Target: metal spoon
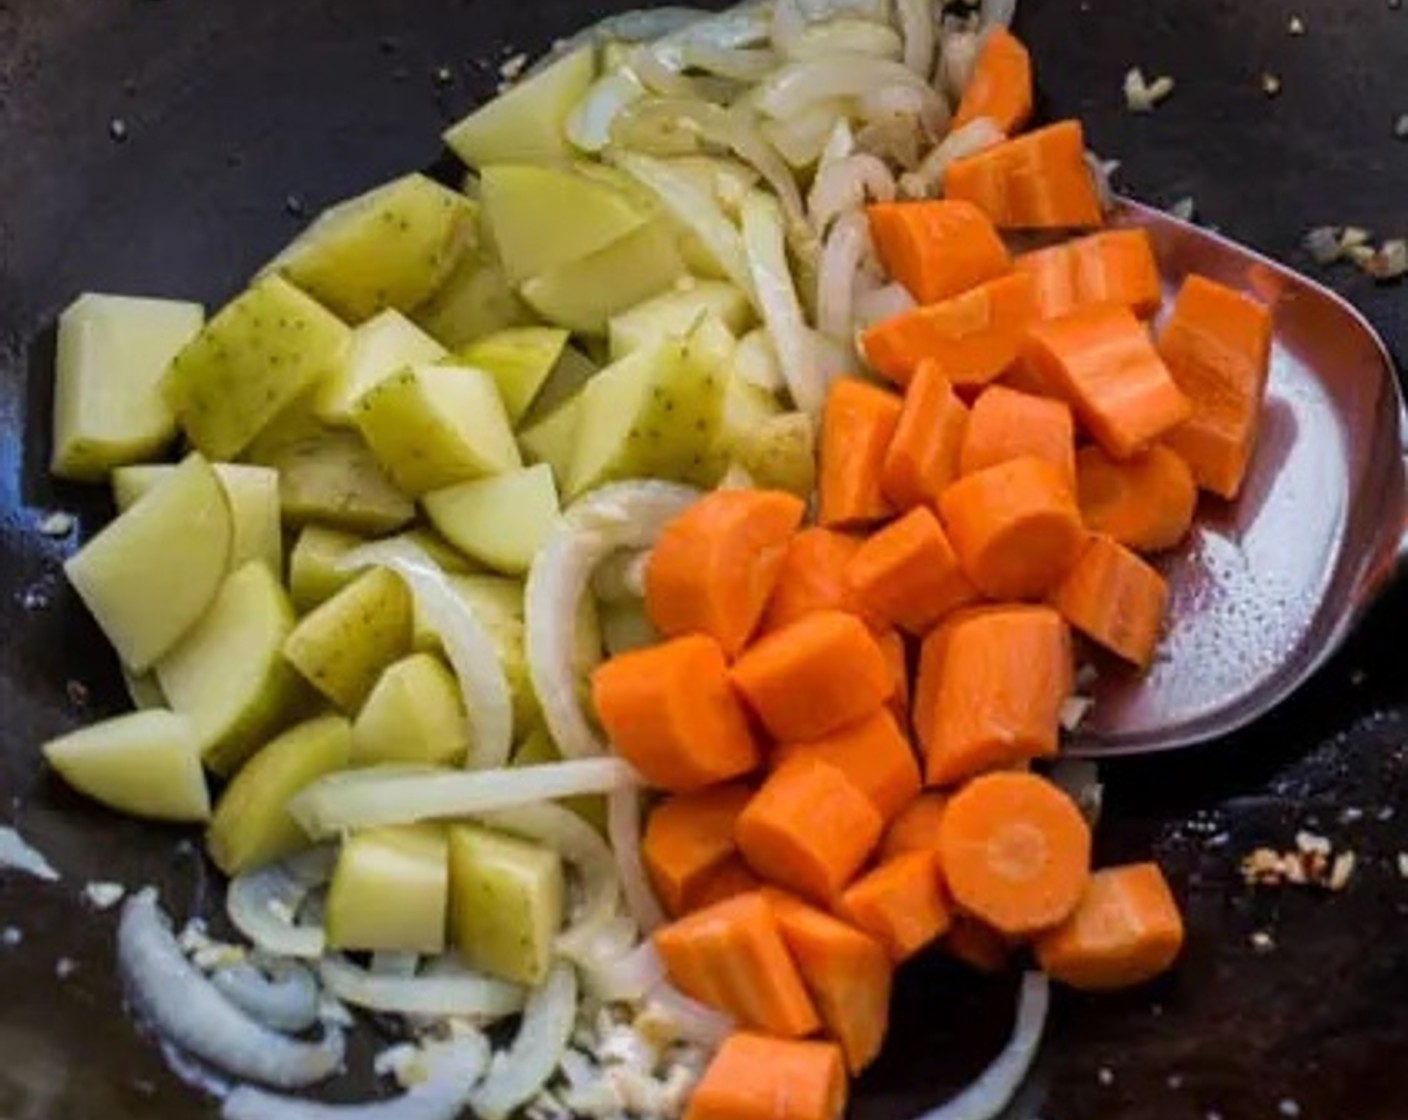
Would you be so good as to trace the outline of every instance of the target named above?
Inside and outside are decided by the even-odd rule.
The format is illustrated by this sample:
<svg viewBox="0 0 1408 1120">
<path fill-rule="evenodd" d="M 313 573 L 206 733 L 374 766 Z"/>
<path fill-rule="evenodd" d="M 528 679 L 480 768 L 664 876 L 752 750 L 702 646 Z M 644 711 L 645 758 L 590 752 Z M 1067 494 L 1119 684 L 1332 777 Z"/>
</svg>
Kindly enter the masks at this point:
<svg viewBox="0 0 1408 1120">
<path fill-rule="evenodd" d="M 1390 356 L 1367 320 L 1338 295 L 1294 272 L 1218 235 L 1127 200 L 1120 203 L 1114 223 L 1145 228 L 1153 240 L 1169 302 L 1186 274 L 1199 273 L 1257 297 L 1273 309 L 1274 339 L 1268 397 L 1257 446 L 1241 496 L 1234 504 L 1204 498 L 1189 542 L 1158 564 L 1170 583 L 1170 623 L 1155 664 L 1146 676 L 1104 665 L 1093 691 L 1094 704 L 1071 744 L 1070 753 L 1092 757 L 1156 752 L 1208 741 L 1247 725 L 1291 694 L 1338 648 L 1384 587 L 1408 549 L 1408 487 L 1405 483 L 1408 420 Z"/>
</svg>

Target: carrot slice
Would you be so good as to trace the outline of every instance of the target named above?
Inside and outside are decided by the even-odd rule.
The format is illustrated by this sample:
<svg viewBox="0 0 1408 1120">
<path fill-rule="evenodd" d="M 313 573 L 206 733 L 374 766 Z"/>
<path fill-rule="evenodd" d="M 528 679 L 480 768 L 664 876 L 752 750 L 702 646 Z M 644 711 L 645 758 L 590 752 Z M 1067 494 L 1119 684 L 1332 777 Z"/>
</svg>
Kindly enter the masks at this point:
<svg viewBox="0 0 1408 1120">
<path fill-rule="evenodd" d="M 1167 443 L 1188 461 L 1200 487 L 1229 500 L 1239 494 L 1254 447 L 1268 381 L 1272 319 L 1267 308 L 1249 297 L 1199 276 L 1188 276 L 1176 300 L 1172 314 L 1159 339 L 1159 350 L 1178 386 L 1192 401 L 1193 411 L 1190 420 L 1168 434 Z"/>
<path fill-rule="evenodd" d="M 817 739 L 881 709 L 894 687 L 883 652 L 865 624 L 852 615 L 830 610 L 811 614 L 790 625 L 764 636 L 738 659 L 731 672 L 733 682 L 769 733 L 779 741 Z"/>
<path fill-rule="evenodd" d="M 1005 273 L 1010 269 L 1010 255 L 987 216 L 968 201 L 939 200 L 881 203 L 870 206 L 867 211 L 872 239 L 883 269 L 894 280 L 902 284 L 919 304 L 937 303 Z"/>
<path fill-rule="evenodd" d="M 996 26 L 990 30 L 975 59 L 971 75 L 951 124 L 951 128 L 958 128 L 980 117 L 987 117 L 1005 134 L 1012 135 L 1020 131 L 1031 116 L 1033 101 L 1033 87 L 1030 54 L 1020 40 L 1004 27 Z"/>
<path fill-rule="evenodd" d="M 790 538 L 803 520 L 805 504 L 793 494 L 762 490 L 717 490 L 706 495 L 667 525 L 653 548 L 646 569 L 646 609 L 656 628 L 667 637 L 700 632 L 715 638 L 730 658 L 737 656 L 756 629 L 781 572 Z"/>
<path fill-rule="evenodd" d="M 614 657 L 593 671 L 591 685 L 594 708 L 615 749 L 635 767 L 649 783 L 663 789 L 685 792 L 743 775 L 758 766 L 761 755 L 744 710 L 732 686 L 723 650 L 711 637 L 692 635 Z"/>
<path fill-rule="evenodd" d="M 959 906 L 1008 936 L 1026 936 L 1058 925 L 1074 912 L 1085 890 L 1089 875 L 1091 831 L 1076 805 L 1063 791 L 1043 778 L 1025 773 L 1003 772 L 979 776 L 952 797 L 940 827 L 940 858 L 946 886 Z"/>
<path fill-rule="evenodd" d="M 986 282 L 943 301 L 911 309 L 871 326 L 862 336 L 861 349 L 870 365 L 899 386 L 907 385 L 924 359 L 936 359 L 955 386 L 973 387 L 985 385 L 1001 376 L 1017 359 L 1023 335 L 1028 325 L 1037 319 L 1032 277 L 1026 273 L 1010 273 Z"/>
<path fill-rule="evenodd" d="M 769 888 L 764 893 L 772 907 L 784 940 L 818 1009 L 826 1033 L 841 1045 L 851 1074 L 858 1074 L 878 1056 L 887 1030 L 893 970 L 884 948 L 864 933 L 784 892 Z"/>
<path fill-rule="evenodd" d="M 772 773 L 738 819 L 734 836 L 744 860 L 762 879 L 825 905 L 835 898 L 860 868 L 878 840 L 884 821 L 867 795 L 836 766 L 816 758 L 798 756 Z"/>
<path fill-rule="evenodd" d="M 915 636 L 923 636 L 946 614 L 979 598 L 976 590 L 964 574 L 957 557 L 936 516 L 926 508 L 917 507 L 866 540 L 848 563 L 847 575 L 857 597 L 870 613 Z"/>
<path fill-rule="evenodd" d="M 1110 455 L 1126 460 L 1189 418 L 1193 406 L 1176 384 L 1144 327 L 1127 308 L 1103 304 L 1081 308 L 1063 317 L 1034 325 L 1027 335 L 1022 358 L 1072 406 L 1082 424 Z"/>
<path fill-rule="evenodd" d="M 877 641 L 885 657 L 895 689 L 888 702 L 889 710 L 902 730 L 907 729 L 909 722 L 909 704 L 910 680 L 908 654 L 903 636 L 898 631 L 888 630 L 878 636 Z"/>
<path fill-rule="evenodd" d="M 973 203 L 999 228 L 1018 229 L 1097 227 L 1103 223 L 1103 215 L 1093 176 L 1085 161 L 1083 132 L 1079 121 L 1067 120 L 1016 137 L 949 164 L 944 176 L 944 196 L 949 199 Z"/>
<path fill-rule="evenodd" d="M 959 457 L 969 412 L 936 361 L 921 361 L 907 389 L 899 419 L 883 461 L 881 479 L 883 492 L 897 508 L 907 510 L 922 503 L 936 504 L 943 491 L 959 475 Z"/>
<path fill-rule="evenodd" d="M 830 389 L 823 414 L 818 489 L 818 523 L 829 528 L 862 527 L 887 518 L 894 512 L 881 487 L 882 464 L 900 416 L 901 402 L 894 394 L 852 378 L 841 378 Z"/>
<path fill-rule="evenodd" d="M 1076 484 L 1074 420 L 1069 406 L 1058 400 L 1024 393 L 995 384 L 982 392 L 973 405 L 960 457 L 960 472 L 966 475 L 1024 456 L 1031 456 L 1048 462 L 1059 470 L 1074 492 Z"/>
<path fill-rule="evenodd" d="M 784 1038 L 805 1037 L 820 1028 L 820 1021 L 784 943 L 771 907 L 759 891 L 717 903 L 657 929 L 651 938 L 671 980 L 687 995 L 733 1015 L 740 1023 Z"/>
<path fill-rule="evenodd" d="M 1092 874 L 1078 906 L 1063 924 L 1041 935 L 1034 944 L 1037 961 L 1049 976 L 1072 987 L 1090 991 L 1112 990 L 1142 984 L 1170 968 L 1181 950 L 1184 939 L 1183 921 L 1161 868 L 1148 862 L 1103 869 Z"/>
<path fill-rule="evenodd" d="M 1191 527 L 1197 505 L 1197 487 L 1192 471 L 1183 457 L 1161 444 L 1154 444 L 1145 451 L 1123 461 L 1115 460 L 1096 445 L 1084 447 L 1076 454 L 1077 497 L 1083 522 L 1090 531 L 1104 534 L 1135 551 L 1151 553 L 1174 548 L 1183 541 Z"/>
<path fill-rule="evenodd" d="M 735 852 L 702 878 L 684 897 L 681 913 L 691 913 L 726 900 L 761 889 L 764 884 Z"/>
<path fill-rule="evenodd" d="M 733 836 L 735 822 L 752 796 L 752 790 L 740 783 L 728 783 L 691 793 L 672 796 L 659 803 L 650 813 L 642 840 L 642 856 L 647 872 L 664 909 L 673 916 L 699 907 L 698 896 L 705 883 L 736 851 Z"/>
<path fill-rule="evenodd" d="M 1142 669 L 1147 669 L 1153 658 L 1163 624 L 1168 600 L 1168 587 L 1161 575 L 1127 548 L 1107 537 L 1094 535 L 1078 562 L 1052 595 L 1052 603 L 1072 626 L 1100 645 Z"/>
<path fill-rule="evenodd" d="M 827 529 L 814 527 L 801 530 L 789 542 L 777 583 L 764 615 L 761 632 L 766 633 L 782 628 L 810 614 L 828 610 L 844 611 L 861 614 L 860 606 L 846 576 L 846 566 L 861 544 L 860 539 Z M 868 625 L 878 621 L 867 619 Z"/>
<path fill-rule="evenodd" d="M 881 841 L 879 857 L 882 862 L 908 852 L 923 851 L 937 853 L 939 825 L 948 799 L 946 794 L 936 791 L 925 791 L 910 801 L 890 823 Z"/>
<path fill-rule="evenodd" d="M 937 857 L 933 852 L 917 851 L 901 854 L 883 863 L 860 878 L 844 891 L 837 905 L 838 912 L 848 921 L 878 940 L 897 964 L 905 961 L 944 934 L 951 923 L 952 917 L 942 891 Z"/>
<path fill-rule="evenodd" d="M 847 1105 L 848 1086 L 841 1049 L 833 1043 L 817 1041 L 791 1041 L 740 1031 L 729 1036 L 715 1054 L 689 1099 L 683 1120 L 841 1120 Z"/>
<path fill-rule="evenodd" d="M 1060 707 L 1072 689 L 1073 668 L 1069 630 L 1058 612 L 1046 606 L 1007 606 L 976 609 L 958 614 L 935 630 L 924 642 L 914 704 L 914 723 L 925 755 L 927 783 L 935 786 L 949 785 L 988 770 L 1008 767 L 1034 758 L 1054 756 L 1058 748 Z"/>
<path fill-rule="evenodd" d="M 939 507 L 950 541 L 970 582 L 992 599 L 1039 599 L 1058 583 L 1078 558 L 1086 539 L 1073 493 L 1059 469 L 1045 460 L 1024 456 L 973 473 L 952 484 L 941 497 Z"/>
<path fill-rule="evenodd" d="M 980 921 L 968 915 L 958 914 L 941 942 L 941 947 L 946 953 L 980 972 L 993 973 L 1002 971 L 1006 966 L 1011 954 L 1011 945 L 1002 935 Z"/>
<path fill-rule="evenodd" d="M 1151 242 L 1144 229 L 1124 229 L 1103 231 L 1054 246 L 1025 253 L 1014 259 L 1015 269 L 1032 277 L 1034 298 L 1039 319 L 1057 318 L 1090 303 L 1111 303 L 1126 306 L 1142 319 L 1156 314 L 1162 301 L 1161 281 Z"/>
<path fill-rule="evenodd" d="M 868 797 L 885 822 L 892 819 L 919 793 L 921 784 L 918 764 L 911 746 L 889 711 L 883 709 L 822 739 L 781 744 L 771 753 L 770 764 L 778 769 L 797 757 L 816 758 L 834 765 Z"/>
</svg>

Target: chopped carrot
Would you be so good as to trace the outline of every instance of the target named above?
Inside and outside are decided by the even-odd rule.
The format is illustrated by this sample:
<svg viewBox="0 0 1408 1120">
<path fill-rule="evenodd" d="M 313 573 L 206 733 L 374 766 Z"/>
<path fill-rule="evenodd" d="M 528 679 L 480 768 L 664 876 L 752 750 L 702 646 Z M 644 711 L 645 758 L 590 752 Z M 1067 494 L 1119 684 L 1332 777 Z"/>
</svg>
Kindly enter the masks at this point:
<svg viewBox="0 0 1408 1120">
<path fill-rule="evenodd" d="M 650 811 L 642 841 L 643 862 L 661 904 L 669 914 L 678 915 L 698 907 L 698 896 L 705 883 L 736 851 L 733 837 L 734 823 L 752 795 L 752 790 L 740 783 L 727 783 L 690 793 L 674 795 L 662 801 Z"/>
<path fill-rule="evenodd" d="M 818 758 L 835 766 L 870 799 L 884 821 L 892 820 L 919 792 L 921 785 L 919 769 L 913 750 L 890 712 L 882 709 L 821 739 L 781 744 L 773 751 L 770 762 L 777 769 L 796 757 Z"/>
<path fill-rule="evenodd" d="M 860 347 L 870 365 L 899 386 L 908 385 L 924 359 L 935 359 L 956 387 L 981 387 L 998 378 L 1017 360 L 1022 338 L 1028 325 L 1036 320 L 1036 306 L 1031 275 L 1015 272 L 992 279 L 940 302 L 916 307 L 875 324 L 863 333 Z"/>
<path fill-rule="evenodd" d="M 1063 399 L 1060 393 L 1041 377 L 1040 373 L 1029 364 L 1020 355 L 1018 360 L 998 382 L 1011 389 L 1033 396 L 1055 399 Z"/>
<path fill-rule="evenodd" d="M 1015 269 L 1031 276 L 1039 319 L 1058 318 L 1086 304 L 1111 303 L 1126 306 L 1142 319 L 1156 314 L 1162 301 L 1161 280 L 1149 235 L 1144 229 L 1106 230 L 1067 242 L 1019 255 L 1014 262 Z"/>
<path fill-rule="evenodd" d="M 1197 503 L 1197 490 L 1192 471 L 1182 456 L 1160 444 L 1156 444 L 1124 461 L 1115 460 L 1094 444 L 1080 449 L 1076 457 L 1077 497 L 1085 527 L 1090 531 L 1105 534 L 1134 551 L 1152 553 L 1174 548 L 1185 538 L 1192 525 Z"/>
<path fill-rule="evenodd" d="M 785 945 L 772 910 L 760 891 L 722 901 L 657 929 L 652 936 L 654 945 L 672 982 L 687 995 L 733 1015 L 741 1024 L 786 1038 L 804 1037 L 820 1028 L 820 1021 Z"/>
<path fill-rule="evenodd" d="M 926 851 L 937 853 L 939 824 L 948 799 L 946 794 L 936 791 L 925 791 L 910 801 L 890 823 L 882 839 L 879 851 L 880 861 L 887 861 L 900 854 L 917 851 Z"/>
<path fill-rule="evenodd" d="M 949 785 L 989 770 L 1012 766 L 1030 759 L 1054 756 L 1059 744 L 1059 709 L 1072 690 L 1073 667 L 1069 629 L 1058 613 L 1045 605 L 974 608 L 954 616 L 934 631 L 924 643 L 914 703 L 914 723 L 925 755 L 927 783 L 936 786 Z"/>
<path fill-rule="evenodd" d="M 1059 926 L 1041 935 L 1035 943 L 1036 959 L 1044 971 L 1053 978 L 1074 988 L 1091 991 L 1112 990 L 1141 984 L 1169 969 L 1181 950 L 1185 934 L 1181 915 L 1160 867 L 1148 862 L 1103 869 L 1092 874 L 1076 910 Z"/>
<path fill-rule="evenodd" d="M 798 532 L 790 541 L 775 588 L 764 615 L 761 631 L 765 633 L 782 628 L 810 614 L 827 609 L 861 614 L 854 592 L 846 578 L 846 565 L 862 543 L 858 538 L 823 528 L 811 527 Z"/>
<path fill-rule="evenodd" d="M 616 656 L 595 669 L 591 682 L 594 709 L 616 750 L 652 785 L 681 793 L 744 775 L 758 765 L 761 755 L 745 712 L 733 688 L 723 651 L 716 641 L 704 635 L 691 635 Z"/>
<path fill-rule="evenodd" d="M 1168 587 L 1161 575 L 1132 552 L 1107 536 L 1094 535 L 1078 562 L 1054 592 L 1050 601 L 1070 624 L 1093 641 L 1144 670 L 1150 666 L 1162 627 L 1168 600 Z"/>
<path fill-rule="evenodd" d="M 1103 215 L 1093 176 L 1086 162 L 1082 127 L 1078 121 L 1065 120 L 1014 138 L 949 164 L 944 174 L 944 197 L 974 204 L 1000 229 L 1084 228 L 1102 225 Z"/>
<path fill-rule="evenodd" d="M 1181 392 L 1142 325 L 1128 308 L 1105 304 L 1084 307 L 1065 316 L 1033 326 L 1027 336 L 1022 358 L 1073 407 L 1079 420 L 1101 446 L 1115 458 L 1124 459 L 1134 455 L 1189 418 L 1193 409 L 1187 397 Z"/>
<path fill-rule="evenodd" d="M 937 856 L 931 851 L 911 851 L 891 858 L 857 880 L 843 892 L 837 906 L 838 912 L 848 921 L 878 940 L 896 963 L 903 962 L 944 934 L 953 919 L 943 894 Z"/>
<path fill-rule="evenodd" d="M 818 489 L 818 524 L 830 528 L 864 527 L 889 517 L 894 511 L 881 488 L 881 475 L 884 459 L 900 415 L 901 402 L 895 395 L 853 378 L 841 378 L 830 389 L 823 414 Z"/>
<path fill-rule="evenodd" d="M 966 577 L 937 517 L 927 508 L 920 506 L 868 538 L 848 563 L 847 576 L 859 601 L 875 616 L 917 637 L 926 634 L 945 614 L 978 598 L 978 593 Z"/>
<path fill-rule="evenodd" d="M 1074 419 L 1068 404 L 1048 397 L 1029 395 L 999 384 L 985 389 L 972 406 L 960 458 L 960 472 L 966 475 L 1024 456 L 1031 456 L 1048 462 L 1058 469 L 1074 493 L 1076 484 Z"/>
<path fill-rule="evenodd" d="M 941 947 L 947 954 L 981 972 L 994 973 L 1004 970 L 1011 953 L 1011 945 L 1002 935 L 980 921 L 968 915 L 958 914 L 941 942 Z"/>
<path fill-rule="evenodd" d="M 834 611 L 815 612 L 760 639 L 735 662 L 731 673 L 733 682 L 769 733 L 779 741 L 817 739 L 881 709 L 894 687 L 883 652 L 864 623 L 853 615 Z"/>
<path fill-rule="evenodd" d="M 736 657 L 756 629 L 781 572 L 789 542 L 806 512 L 802 501 L 790 493 L 762 490 L 717 490 L 705 495 L 667 525 L 653 548 L 646 570 L 646 609 L 656 628 L 667 637 L 700 632 L 716 638 L 728 657 Z"/>
<path fill-rule="evenodd" d="M 831 1042 L 787 1040 L 738 1031 L 727 1038 L 711 1060 L 689 1098 L 683 1120 L 841 1120 L 846 1110 L 848 1086 L 841 1048 Z"/>
<path fill-rule="evenodd" d="M 771 889 L 764 892 L 774 911 L 781 933 L 822 1019 L 825 1032 L 841 1045 L 851 1074 L 858 1074 L 878 1056 L 887 1030 L 893 970 L 884 948 L 864 933 L 782 891 Z"/>
<path fill-rule="evenodd" d="M 940 827 L 940 858 L 945 884 L 959 906 L 1007 936 L 1026 936 L 1060 924 L 1077 908 L 1089 878 L 1091 836 L 1088 824 L 1070 797 L 1044 778 L 1025 773 L 1001 772 L 982 775 L 959 790 L 951 799 Z"/>
<path fill-rule="evenodd" d="M 1268 381 L 1272 319 L 1268 310 L 1254 299 L 1195 274 L 1185 280 L 1159 340 L 1159 349 L 1177 385 L 1193 403 L 1192 417 L 1166 437 L 1169 445 L 1189 462 L 1199 486 L 1230 501 L 1239 494 L 1253 450 Z"/>
<path fill-rule="evenodd" d="M 764 885 L 737 853 L 731 855 L 701 879 L 695 887 L 684 896 L 681 913 L 690 913 L 729 899 L 761 889 Z"/>
<path fill-rule="evenodd" d="M 1030 54 L 1018 38 L 1002 26 L 994 26 L 989 32 L 974 61 L 972 72 L 950 127 L 958 128 L 980 117 L 987 117 L 1005 135 L 1014 135 L 1024 127 L 1032 113 L 1033 89 Z"/>
<path fill-rule="evenodd" d="M 881 481 L 884 493 L 897 508 L 906 510 L 922 503 L 936 504 L 942 492 L 959 475 L 959 455 L 969 413 L 938 363 L 927 359 L 921 362 L 907 389 L 899 419 L 883 461 Z"/>
<path fill-rule="evenodd" d="M 939 505 L 946 531 L 967 577 L 982 593 L 994 599 L 1040 599 L 1065 576 L 1078 557 L 1086 539 L 1074 495 L 1061 471 L 1050 463 L 1027 455 L 969 474 L 952 484 L 942 495 Z"/>
<path fill-rule="evenodd" d="M 883 819 L 867 795 L 836 766 L 816 758 L 797 756 L 772 773 L 738 819 L 734 836 L 744 860 L 762 879 L 825 905 L 839 894 L 865 861 L 882 833 Z"/>
<path fill-rule="evenodd" d="M 944 199 L 873 204 L 868 209 L 870 232 L 883 269 L 894 280 L 903 285 L 920 305 L 940 302 L 1009 271 L 1011 257 L 988 217 L 970 202 Z"/>
<path fill-rule="evenodd" d="M 908 654 L 904 638 L 898 631 L 892 629 L 883 632 L 878 636 L 877 641 L 885 657 L 895 689 L 888 702 L 889 710 L 902 730 L 907 729 L 909 722 L 909 703 L 910 681 Z"/>
</svg>

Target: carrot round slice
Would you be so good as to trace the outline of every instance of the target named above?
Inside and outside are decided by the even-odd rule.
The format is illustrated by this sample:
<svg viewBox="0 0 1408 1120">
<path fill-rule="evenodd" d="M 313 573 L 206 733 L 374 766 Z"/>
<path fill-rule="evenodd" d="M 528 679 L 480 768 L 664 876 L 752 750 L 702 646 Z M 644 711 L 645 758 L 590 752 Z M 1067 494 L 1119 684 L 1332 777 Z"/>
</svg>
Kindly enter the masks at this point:
<svg viewBox="0 0 1408 1120">
<path fill-rule="evenodd" d="M 1024 393 L 999 384 L 986 389 L 977 399 L 972 407 L 960 456 L 960 472 L 966 475 L 1025 456 L 1042 459 L 1058 469 L 1073 491 L 1076 485 L 1075 424 L 1070 408 L 1062 401 Z"/>
</svg>

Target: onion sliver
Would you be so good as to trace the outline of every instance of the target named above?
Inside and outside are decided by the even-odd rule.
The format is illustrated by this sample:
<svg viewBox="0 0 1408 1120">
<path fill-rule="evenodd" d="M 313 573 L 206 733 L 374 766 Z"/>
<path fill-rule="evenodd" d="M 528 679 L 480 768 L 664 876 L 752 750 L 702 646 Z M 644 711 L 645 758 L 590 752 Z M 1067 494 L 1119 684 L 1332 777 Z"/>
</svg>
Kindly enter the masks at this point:
<svg viewBox="0 0 1408 1120">
<path fill-rule="evenodd" d="M 719 47 L 708 43 L 685 40 L 681 48 L 683 62 L 690 68 L 703 71 L 736 81 L 747 83 L 757 82 L 772 72 L 778 65 L 777 56 L 769 49 L 746 48 L 740 49 Z"/>
<path fill-rule="evenodd" d="M 184 956 L 152 888 L 148 888 L 129 898 L 123 909 L 117 935 L 118 963 L 134 1002 L 167 1040 L 219 1069 L 244 1079 L 279 1088 L 300 1088 L 327 1079 L 340 1068 L 345 1048 L 341 1032 L 325 1028 L 324 1038 L 316 1044 L 293 1040 L 256 1022 L 228 1000 Z"/>
<path fill-rule="evenodd" d="M 639 602 L 645 595 L 646 570 L 651 554 L 647 549 L 617 551 L 601 562 L 593 576 L 591 584 L 593 594 L 602 605 L 614 605 L 630 602 Z"/>
<path fill-rule="evenodd" d="M 924 78 L 898 62 L 861 55 L 833 55 L 825 58 L 800 61 L 785 66 L 757 88 L 755 102 L 759 110 L 774 118 L 785 119 L 795 116 L 819 102 L 840 98 L 858 98 L 878 90 L 894 87 L 914 89 L 927 107 L 926 116 L 946 116 L 947 106 Z"/>
<path fill-rule="evenodd" d="M 787 48 L 788 59 L 796 61 L 818 59 L 838 54 L 867 56 L 895 60 L 902 56 L 904 47 L 901 37 L 894 29 L 886 25 L 858 19 L 838 19 L 809 27 L 792 41 Z"/>
<path fill-rule="evenodd" d="M 376 974 L 358 967 L 340 955 L 328 955 L 319 964 L 320 978 L 329 992 L 346 1003 L 379 1012 L 437 1017 L 462 1016 L 482 1021 L 490 1021 L 516 1014 L 524 1005 L 524 988 L 499 979 L 466 971 L 448 975 L 406 977 Z"/>
<path fill-rule="evenodd" d="M 297 962 L 278 958 L 257 965 L 247 960 L 219 968 L 211 976 L 212 984 L 231 1002 L 260 1023 L 280 1032 L 294 1034 L 306 1030 L 318 1021 L 320 993 L 316 979 L 308 968 Z"/>
<path fill-rule="evenodd" d="M 979 117 L 953 130 L 926 155 L 918 168 L 902 177 L 900 183 L 901 192 L 908 198 L 936 197 L 940 194 L 944 173 L 954 161 L 976 154 L 1004 140 L 1006 136 L 989 117 Z"/>
<path fill-rule="evenodd" d="M 313 864 L 306 859 L 300 864 L 287 860 L 237 875 L 229 884 L 226 894 L 226 911 L 233 925 L 259 949 L 274 956 L 313 959 L 322 955 L 327 943 L 322 925 L 295 923 L 294 916 L 312 889 L 330 878 L 333 849 L 317 849 L 325 862 L 320 874 L 306 872 Z"/>
<path fill-rule="evenodd" d="M 820 232 L 825 231 L 832 221 L 847 211 L 857 209 L 869 199 L 880 202 L 894 201 L 896 193 L 895 180 L 887 165 L 877 157 L 867 154 L 853 154 L 821 163 L 808 195 L 808 212 L 814 228 Z"/>
<path fill-rule="evenodd" d="M 596 966 L 585 977 L 595 998 L 605 1003 L 619 1002 L 638 1003 L 666 980 L 665 966 L 648 938 L 632 949 Z"/>
<path fill-rule="evenodd" d="M 984 29 L 996 26 L 1009 27 L 1015 14 L 1017 0 L 982 0 L 980 8 L 980 23 Z"/>
<path fill-rule="evenodd" d="M 592 153 L 600 152 L 610 140 L 613 123 L 625 108 L 645 96 L 644 86 L 627 71 L 618 71 L 604 76 L 596 81 L 571 111 L 564 125 L 564 132 L 570 142 L 580 150 Z"/>
<path fill-rule="evenodd" d="M 578 1006 L 577 978 L 573 966 L 559 961 L 552 968 L 544 982 L 530 993 L 518 1033 L 508 1050 L 494 1059 L 486 1077 L 469 1097 L 473 1112 L 484 1120 L 503 1120 L 536 1095 L 548 1082 L 556 1071 L 567 1048 L 576 1022 Z"/>
<path fill-rule="evenodd" d="M 896 282 L 858 295 L 855 308 L 855 322 L 857 327 L 863 330 L 874 324 L 913 309 L 917 305 L 911 294 L 900 284 Z"/>
<path fill-rule="evenodd" d="M 970 31 L 958 31 L 945 36 L 942 42 L 935 87 L 943 91 L 955 104 L 959 101 L 971 80 L 979 47 L 978 35 Z"/>
<path fill-rule="evenodd" d="M 903 60 L 905 66 L 927 80 L 933 69 L 936 43 L 934 14 L 930 0 L 896 0 L 897 10 L 904 41 Z"/>
<path fill-rule="evenodd" d="M 608 798 L 608 832 L 623 896 L 628 910 L 641 932 L 647 934 L 664 924 L 666 918 L 647 877 L 641 854 L 641 809 L 639 792 L 635 788 L 613 791 Z"/>
<path fill-rule="evenodd" d="M 817 313 L 818 329 L 830 339 L 843 344 L 851 342 L 854 331 L 854 296 L 857 273 L 870 250 L 869 222 L 859 209 L 848 212 L 834 225 L 824 248 L 818 284 Z"/>
<path fill-rule="evenodd" d="M 772 12 L 769 31 L 772 44 L 775 50 L 784 54 L 790 54 L 797 42 L 807 29 L 808 23 L 806 16 L 799 7 L 797 0 L 775 0 Z"/>
<path fill-rule="evenodd" d="M 648 1006 L 653 1005 L 657 1013 L 665 1017 L 676 1036 L 686 1041 L 697 1043 L 712 1049 L 718 1046 L 737 1026 L 732 1018 L 679 992 L 665 982 L 651 992 L 647 1001 Z"/>
</svg>

